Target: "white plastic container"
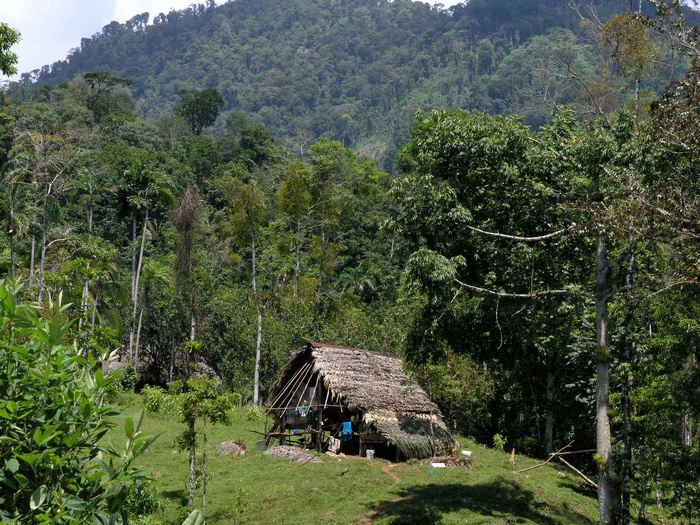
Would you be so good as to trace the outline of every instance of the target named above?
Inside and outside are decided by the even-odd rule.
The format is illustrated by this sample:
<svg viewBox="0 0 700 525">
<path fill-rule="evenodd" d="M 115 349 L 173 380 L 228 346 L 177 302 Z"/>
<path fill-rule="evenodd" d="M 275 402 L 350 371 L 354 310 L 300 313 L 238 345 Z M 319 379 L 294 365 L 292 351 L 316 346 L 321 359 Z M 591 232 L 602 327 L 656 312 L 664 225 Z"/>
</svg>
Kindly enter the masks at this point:
<svg viewBox="0 0 700 525">
<path fill-rule="evenodd" d="M 374 459 L 375 451 L 372 449 L 367 449 L 366 452 L 366 457 L 368 460 L 372 460 Z"/>
</svg>

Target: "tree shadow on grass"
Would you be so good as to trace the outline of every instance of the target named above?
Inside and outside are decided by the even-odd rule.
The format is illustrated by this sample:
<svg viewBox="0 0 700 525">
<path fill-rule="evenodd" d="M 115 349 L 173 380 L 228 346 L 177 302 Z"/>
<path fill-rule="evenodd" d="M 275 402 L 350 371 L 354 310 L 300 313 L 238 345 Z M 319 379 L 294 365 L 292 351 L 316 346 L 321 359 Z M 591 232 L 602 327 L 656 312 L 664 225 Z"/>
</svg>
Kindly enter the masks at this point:
<svg viewBox="0 0 700 525">
<path fill-rule="evenodd" d="M 594 523 L 591 519 L 564 504 L 552 505 L 536 499 L 532 491 L 523 488 L 516 482 L 502 477 L 491 483 L 476 485 L 464 485 L 460 484 L 440 485 L 435 484 L 407 487 L 398 494 L 401 499 L 380 505 L 374 512 L 374 520 L 388 520 L 393 525 L 438 525 L 446 514 L 465 510 L 486 517 L 507 519 L 507 523 L 523 523 L 527 520 L 542 525 L 557 525 L 565 523 L 572 525 L 590 525 Z"/>
<path fill-rule="evenodd" d="M 579 478 L 567 476 L 567 477 L 562 479 L 559 483 L 559 486 L 565 488 L 582 495 L 593 498 L 597 498 L 597 492 L 595 488 L 589 485 Z"/>
<path fill-rule="evenodd" d="M 162 491 L 161 494 L 163 497 L 169 500 L 178 501 L 180 506 L 183 507 L 187 506 L 189 502 L 189 496 L 187 491 L 183 489 L 178 490 L 174 490 Z"/>
</svg>

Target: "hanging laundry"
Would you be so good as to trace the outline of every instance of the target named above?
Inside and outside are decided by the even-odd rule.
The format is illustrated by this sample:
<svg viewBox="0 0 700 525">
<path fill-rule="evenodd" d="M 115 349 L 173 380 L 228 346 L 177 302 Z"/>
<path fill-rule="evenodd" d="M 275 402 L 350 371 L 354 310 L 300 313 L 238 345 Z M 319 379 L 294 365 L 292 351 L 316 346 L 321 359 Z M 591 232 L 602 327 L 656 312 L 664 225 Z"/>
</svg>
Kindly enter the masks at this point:
<svg viewBox="0 0 700 525">
<path fill-rule="evenodd" d="M 342 439 L 343 441 L 347 441 L 351 440 L 353 435 L 352 422 L 348 421 L 342 424 Z"/>
</svg>

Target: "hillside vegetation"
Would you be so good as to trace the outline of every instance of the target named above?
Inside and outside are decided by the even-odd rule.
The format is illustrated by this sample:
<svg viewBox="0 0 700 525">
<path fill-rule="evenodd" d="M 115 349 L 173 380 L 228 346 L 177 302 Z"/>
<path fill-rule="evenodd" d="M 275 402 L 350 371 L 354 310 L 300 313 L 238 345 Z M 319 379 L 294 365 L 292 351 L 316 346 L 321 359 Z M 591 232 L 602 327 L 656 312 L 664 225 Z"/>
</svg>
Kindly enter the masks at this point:
<svg viewBox="0 0 700 525">
<path fill-rule="evenodd" d="M 48 492 L 24 448 L 56 439 L 60 448 L 79 443 L 82 412 L 99 412 L 81 401 L 75 421 L 54 424 L 37 414 L 26 384 L 51 402 L 44 380 L 72 399 L 77 389 L 35 366 L 31 344 L 52 340 L 44 357 L 71 355 L 71 381 L 108 388 L 117 378 L 97 371 L 96 361 L 114 353 L 126 390 L 180 386 L 191 451 L 199 408 L 214 422 L 233 398 L 258 410 L 292 352 L 310 341 L 400 355 L 407 370 L 439 406 L 450 429 L 486 446 L 498 443 L 519 454 L 542 457 L 567 445 L 580 452 L 575 465 L 597 482 L 599 523 L 644 522 L 652 506 L 679 523 L 692 523 L 700 508 L 700 299 L 698 283 L 700 252 L 700 36 L 672 1 L 612 15 L 613 3 L 604 2 L 597 20 L 586 10 L 587 23 L 561 2 L 474 1 L 446 12 L 413 2 L 236 0 L 157 17 L 152 26 L 143 15 L 85 41 L 67 62 L 40 73 L 34 86 L 9 85 L 0 97 L 0 271 L 13 293 L 2 299 L 7 312 L 18 305 L 41 330 L 29 338 L 15 316 L 7 316 L 0 379 L 0 420 L 14 430 L 25 409 L 41 432 L 13 430 L 12 461 L 0 462 L 1 511 L 13 517 L 15 495 L 30 493 L 37 513 L 67 505 L 58 475 Z M 458 501 L 440 501 L 459 515 L 489 489 L 506 492 L 521 509 L 516 519 L 564 522 L 588 511 L 559 505 L 548 519 L 538 490 L 503 474 Z M 116 515 L 133 486 L 97 485 L 106 496 L 93 504 Z M 404 473 L 426 501 L 435 494 L 422 486 L 423 472 L 407 464 Z M 39 452 L 49 471 L 62 455 Z M 78 455 L 72 467 L 99 455 L 94 446 L 88 458 Z M 386 486 L 381 502 L 402 495 Z M 410 500 L 387 507 L 403 515 Z M 37 485 L 16 489 L 30 473 Z M 358 506 L 375 504 L 365 492 Z M 136 435 L 137 417 L 124 432 Z M 460 485 L 449 473 L 450 494 Z M 75 468 L 79 483 L 92 481 Z M 352 502 L 353 520 L 362 510 Z"/>
<path fill-rule="evenodd" d="M 166 14 L 142 13 L 123 24 L 112 22 L 99 33 L 87 38 L 64 60 L 23 76 L 23 83 L 50 87 L 69 81 L 77 74 L 103 70 L 133 81 L 132 91 L 141 112 L 150 119 L 166 116 L 179 101 L 178 92 L 183 89 L 217 88 L 226 101 L 225 111 L 240 112 L 268 127 L 279 140 L 293 148 L 320 136 L 336 140 L 375 159 L 386 168 L 392 167 L 396 151 L 408 138 L 412 119 L 417 109 L 450 108 L 476 109 L 493 113 L 523 115 L 527 123 L 538 126 L 547 121 L 554 103 L 585 103 L 586 95 L 573 76 L 588 82 L 600 74 L 605 65 L 596 34 L 591 32 L 565 0 L 473 0 L 446 10 L 411 0 L 348 0 L 333 2 L 322 0 L 234 0 L 215 7 L 213 2 Z M 677 58 L 645 79 L 645 87 L 660 94 L 669 79 L 686 71 Z M 601 21 L 626 8 L 623 0 L 595 3 Z M 654 12 L 645 5 L 645 13 Z"/>
</svg>

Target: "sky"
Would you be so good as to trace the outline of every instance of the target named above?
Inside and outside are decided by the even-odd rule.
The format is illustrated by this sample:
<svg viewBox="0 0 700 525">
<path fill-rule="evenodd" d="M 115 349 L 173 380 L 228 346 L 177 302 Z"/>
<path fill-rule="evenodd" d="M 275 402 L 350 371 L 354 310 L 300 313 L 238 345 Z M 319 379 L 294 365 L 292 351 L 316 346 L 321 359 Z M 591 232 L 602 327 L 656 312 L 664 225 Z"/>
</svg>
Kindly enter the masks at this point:
<svg viewBox="0 0 700 525">
<path fill-rule="evenodd" d="M 70 50 L 80 46 L 81 38 L 91 36 L 101 31 L 104 26 L 113 21 L 122 23 L 136 15 L 145 12 L 150 13 L 151 20 L 160 13 L 167 13 L 172 9 L 183 9 L 194 3 L 204 3 L 196 0 L 0 0 L 0 20 L 21 32 L 22 41 L 11 49 L 19 55 L 17 67 L 20 73 L 34 70 L 66 58 Z M 428 0 L 429 4 L 440 3 L 447 7 L 464 0 Z M 216 4 L 221 4 L 224 0 L 217 0 Z"/>
</svg>

